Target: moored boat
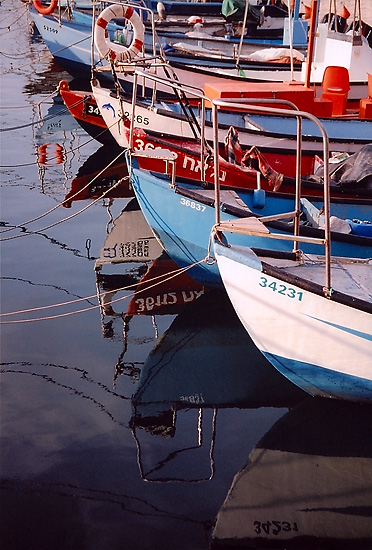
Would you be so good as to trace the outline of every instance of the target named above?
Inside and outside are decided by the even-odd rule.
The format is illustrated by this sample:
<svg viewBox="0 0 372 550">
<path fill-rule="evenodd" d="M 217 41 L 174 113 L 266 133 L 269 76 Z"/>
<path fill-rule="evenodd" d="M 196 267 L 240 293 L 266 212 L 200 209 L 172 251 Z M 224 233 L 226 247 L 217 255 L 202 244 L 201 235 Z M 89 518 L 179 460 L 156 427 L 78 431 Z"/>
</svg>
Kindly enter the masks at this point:
<svg viewBox="0 0 372 550">
<path fill-rule="evenodd" d="M 214 157 L 214 166 L 218 165 L 218 183 L 224 185 L 223 193 L 216 197 L 206 182 L 215 180 L 217 174 L 212 164 L 203 172 L 205 157 L 194 157 L 194 174 L 185 162 L 184 149 L 169 149 L 169 143 L 161 150 L 161 145 L 148 147 L 143 142 L 140 150 L 133 150 L 128 162 L 132 185 L 147 221 L 166 250 L 179 265 L 192 266 L 191 273 L 205 284 L 219 286 L 221 282 L 217 266 L 208 260 L 209 239 L 210 229 L 215 219 L 214 204 L 219 205 L 218 211 L 223 221 L 233 217 L 235 223 L 255 227 L 257 232 L 250 241 L 250 246 L 261 248 L 265 242 L 264 234 L 276 230 L 287 235 L 281 244 L 280 238 L 271 240 L 270 245 L 275 251 L 283 246 L 288 252 L 294 247 L 287 234 L 293 230 L 293 216 L 287 212 L 296 212 L 295 217 L 302 213 L 307 221 L 301 228 L 302 235 L 310 231 L 304 239 L 303 247 L 304 253 L 316 253 L 317 245 L 313 244 L 312 238 L 324 234 L 320 226 L 308 228 L 309 218 L 317 219 L 325 199 L 312 197 L 312 204 L 319 209 L 314 218 L 310 213 L 312 208 L 307 208 L 306 203 L 296 203 L 294 197 L 279 193 L 265 193 L 256 177 L 256 189 L 233 188 L 233 182 L 243 177 L 243 172 L 219 156 L 218 144 L 215 140 Z M 362 258 L 371 258 L 371 238 L 367 236 L 357 244 L 356 235 L 344 234 L 340 228 L 347 219 L 358 219 L 367 221 L 363 224 L 368 233 L 371 223 L 371 202 L 369 198 L 352 199 L 344 197 L 332 199 L 331 214 L 340 225 L 338 229 L 334 225 L 335 255 L 346 256 L 356 253 Z M 236 245 L 242 241 L 238 231 L 232 238 Z M 141 137 L 133 134 L 133 144 Z M 312 117 L 306 113 L 300 113 L 305 117 Z M 207 154 L 202 148 L 199 152 Z M 274 225 L 269 227 L 274 219 Z"/>
<path fill-rule="evenodd" d="M 324 185 L 325 232 L 321 238 L 312 242 L 318 246 L 318 252 L 311 254 L 304 253 L 306 239 L 299 234 L 299 225 L 295 223 L 293 234 L 293 250 L 289 253 L 284 245 L 274 251 L 270 239 L 283 239 L 280 235 L 271 234 L 260 227 L 232 221 L 219 220 L 219 209 L 216 210 L 216 224 L 213 230 L 213 250 L 224 285 L 239 318 L 263 355 L 288 379 L 311 395 L 359 401 L 370 401 L 372 397 L 372 257 L 362 259 L 355 248 L 347 257 L 340 257 L 331 232 L 329 182 L 327 174 Z M 267 242 L 259 250 L 252 247 L 252 238 L 259 235 Z M 245 236 L 245 242 L 238 245 L 229 236 L 230 232 Z M 300 201 L 300 186 L 296 191 L 296 202 Z M 327 149 L 327 139 L 324 133 L 324 142 Z"/>
<path fill-rule="evenodd" d="M 151 135 L 167 135 L 188 138 L 196 134 L 190 126 L 190 119 L 195 125 L 195 118 L 201 124 L 205 124 L 205 137 L 211 141 L 212 137 L 211 123 L 212 111 L 207 107 L 204 113 L 205 121 L 200 121 L 200 109 L 187 116 L 186 109 L 176 101 L 174 95 L 177 89 L 192 102 L 193 90 L 183 82 L 182 87 L 172 84 L 172 80 L 149 74 L 137 68 L 136 90 L 129 96 L 117 89 L 113 92 L 108 88 L 103 88 L 95 78 L 92 82 L 92 91 L 100 112 L 118 144 L 124 147 L 128 146 L 127 135 L 125 128 L 129 114 L 135 107 L 135 119 L 136 127 L 151 131 Z M 348 109 L 346 105 L 346 94 L 344 94 L 345 105 L 341 108 L 344 112 L 340 114 L 335 113 L 339 108 L 339 94 L 334 98 L 328 95 L 325 88 L 322 98 L 317 98 L 313 89 L 297 83 L 255 83 L 237 84 L 210 79 L 206 81 L 203 88 L 205 100 L 238 98 L 239 101 L 263 103 L 269 100 L 275 100 L 278 106 L 307 111 L 320 118 L 328 133 L 331 150 L 352 153 L 372 142 L 372 115 L 361 108 L 359 102 Z M 240 144 L 245 147 L 255 145 L 259 147 L 268 147 L 274 145 L 278 149 L 295 151 L 297 130 L 296 120 L 288 117 L 284 111 L 276 116 L 268 116 L 263 113 L 258 113 L 224 109 L 221 105 L 220 110 L 221 142 L 223 142 L 229 127 L 233 126 L 239 133 Z M 315 124 L 309 120 L 303 120 L 303 150 L 319 153 L 321 149 L 321 135 Z M 151 99 L 140 100 L 142 82 L 155 82 L 165 90 L 169 99 L 173 89 L 173 102 L 165 101 L 160 94 L 158 102 Z M 372 95 L 372 75 L 370 85 Z M 136 102 L 132 103 L 135 96 Z"/>
<path fill-rule="evenodd" d="M 166 48 L 169 62 L 177 73 L 181 81 L 200 85 L 209 76 L 218 76 L 221 80 L 234 79 L 239 81 L 260 80 L 298 80 L 321 85 L 325 68 L 329 65 L 334 65 L 337 57 L 337 63 L 348 69 L 349 73 L 350 88 L 349 97 L 355 100 L 366 97 L 367 87 L 367 74 L 372 58 L 372 49 L 366 36 L 372 35 L 371 28 L 360 19 L 360 12 L 356 11 L 358 19 L 346 25 L 342 33 L 339 28 L 333 29 L 328 22 L 319 24 L 319 37 L 315 40 L 314 59 L 312 53 L 308 52 L 307 59 L 313 60 L 311 70 L 308 74 L 308 63 L 300 58 L 287 45 L 281 53 L 279 48 L 271 48 L 259 41 L 250 56 L 242 56 L 241 51 L 229 58 L 224 55 L 218 55 L 210 50 L 207 58 L 194 50 L 187 54 L 182 49 Z M 96 46 L 91 47 L 92 17 L 77 10 L 73 11 L 69 19 L 61 19 L 54 14 L 40 14 L 30 6 L 30 14 L 49 49 L 58 62 L 73 72 L 90 71 L 92 65 L 100 69 L 102 77 L 111 78 L 109 63 L 98 52 Z M 163 51 L 163 46 L 154 39 L 157 32 L 153 16 L 150 29 L 144 30 L 144 43 L 146 54 L 152 57 Z M 107 28 L 112 40 L 127 42 L 131 40 L 130 33 L 125 40 L 120 38 L 123 27 L 111 20 Z M 299 22 L 301 29 L 308 22 L 301 20 Z M 288 59 L 280 65 L 280 61 L 283 57 Z M 266 50 L 264 54 L 260 55 L 260 50 Z M 338 56 L 342 48 L 343 54 Z M 203 45 L 204 55 L 206 51 Z"/>
</svg>

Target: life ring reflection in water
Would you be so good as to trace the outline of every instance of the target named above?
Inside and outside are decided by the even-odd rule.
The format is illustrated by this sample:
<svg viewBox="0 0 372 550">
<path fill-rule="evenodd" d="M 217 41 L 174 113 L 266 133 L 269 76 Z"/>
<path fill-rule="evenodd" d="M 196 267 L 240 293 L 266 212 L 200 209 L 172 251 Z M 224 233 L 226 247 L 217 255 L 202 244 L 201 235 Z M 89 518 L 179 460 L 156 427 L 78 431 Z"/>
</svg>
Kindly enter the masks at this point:
<svg viewBox="0 0 372 550">
<path fill-rule="evenodd" d="M 123 5 L 113 5 L 108 7 L 101 13 L 96 22 L 94 32 L 94 40 L 101 57 L 115 61 L 122 61 L 129 62 L 135 58 L 140 52 L 144 43 L 144 25 L 139 15 L 132 7 Z M 133 28 L 133 38 L 131 43 L 128 47 L 111 42 L 109 37 L 106 37 L 106 29 L 109 22 L 115 18 L 123 18 L 129 20 Z"/>
<path fill-rule="evenodd" d="M 50 165 L 54 165 L 61 164 L 65 159 L 64 150 L 62 146 L 57 143 L 46 143 L 48 144 L 43 144 L 38 147 L 38 164 L 52 166 Z M 53 147 L 53 151 L 52 155 L 48 152 L 48 148 L 50 148 Z"/>
<path fill-rule="evenodd" d="M 33 0 L 33 4 L 35 8 L 40 14 L 47 15 L 53 13 L 56 8 L 58 4 L 58 0 L 51 0 L 49 6 L 44 6 L 41 2 L 40 0 Z"/>
</svg>

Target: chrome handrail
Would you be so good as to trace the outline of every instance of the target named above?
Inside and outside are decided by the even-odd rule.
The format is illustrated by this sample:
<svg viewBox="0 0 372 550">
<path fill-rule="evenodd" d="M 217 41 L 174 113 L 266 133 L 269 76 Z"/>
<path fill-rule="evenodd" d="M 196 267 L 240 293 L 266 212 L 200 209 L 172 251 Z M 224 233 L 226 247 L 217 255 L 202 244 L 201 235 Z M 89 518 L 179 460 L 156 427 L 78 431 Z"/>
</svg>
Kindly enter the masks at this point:
<svg viewBox="0 0 372 550">
<path fill-rule="evenodd" d="M 135 75 L 146 77 L 164 85 L 177 89 L 201 101 L 203 113 L 205 113 L 205 104 L 210 105 L 212 110 L 214 178 L 216 214 L 215 227 L 217 231 L 220 223 L 220 192 L 219 169 L 220 163 L 218 129 L 218 112 L 220 108 L 244 111 L 249 113 L 264 114 L 275 116 L 284 116 L 297 119 L 296 152 L 296 169 L 295 218 L 293 239 L 294 243 L 294 251 L 298 253 L 298 242 L 309 242 L 308 238 L 304 237 L 299 234 L 300 227 L 299 223 L 301 190 L 301 168 L 302 132 L 302 123 L 303 119 L 309 120 L 317 126 L 320 132 L 323 144 L 324 172 L 324 215 L 325 219 L 324 238 L 312 238 L 311 242 L 325 246 L 325 259 L 326 281 L 324 289 L 326 295 L 330 295 L 331 287 L 331 269 L 330 208 L 329 169 L 329 142 L 326 129 L 319 119 L 310 113 L 299 110 L 292 102 L 280 99 L 260 98 L 240 98 L 212 99 L 208 97 L 198 88 L 191 86 L 186 86 L 177 81 L 166 79 L 157 75 L 151 74 L 136 68 Z M 136 93 L 134 88 L 133 92 L 130 147 L 131 149 L 133 144 L 134 114 Z M 264 237 L 286 240 L 288 239 L 279 234 L 269 233 Z M 290 109 L 274 107 L 268 105 L 286 104 Z M 204 151 L 203 141 L 201 141 L 201 155 L 202 165 L 204 165 L 203 159 Z M 283 219 L 283 213 L 276 216 L 271 216 L 270 220 Z M 202 128 L 204 119 L 203 115 Z"/>
</svg>

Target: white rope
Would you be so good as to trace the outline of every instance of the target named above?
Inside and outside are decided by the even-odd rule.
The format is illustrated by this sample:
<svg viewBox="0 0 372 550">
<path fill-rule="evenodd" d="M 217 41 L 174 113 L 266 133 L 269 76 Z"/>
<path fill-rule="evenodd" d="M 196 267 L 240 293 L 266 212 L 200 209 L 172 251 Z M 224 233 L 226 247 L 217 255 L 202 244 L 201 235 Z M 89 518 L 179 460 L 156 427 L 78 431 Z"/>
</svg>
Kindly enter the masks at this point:
<svg viewBox="0 0 372 550">
<path fill-rule="evenodd" d="M 46 212 L 37 217 L 12 227 L 8 228 L 4 230 L 0 231 L 0 235 L 1 234 L 17 229 L 24 229 L 25 226 L 29 224 L 39 220 L 45 217 L 54 211 L 62 206 L 64 201 L 61 202 L 63 203 L 59 203 L 55 206 Z M 101 176 L 104 171 L 120 158 L 120 156 L 124 154 L 125 150 L 124 148 L 116 157 L 91 180 L 82 188 L 78 190 L 75 194 L 70 197 L 70 200 L 72 200 L 78 195 L 91 185 L 95 180 Z M 16 238 L 25 235 L 23 234 L 8 238 L 0 239 L 0 242 Z M 123 181 L 123 178 L 116 184 L 108 190 L 111 190 L 117 185 Z M 101 199 L 105 195 L 101 195 L 97 200 Z M 81 145 L 76 148 L 82 147 Z M 31 234 L 30 232 L 26 234 Z"/>
<path fill-rule="evenodd" d="M 90 39 L 90 36 L 87 37 L 82 39 L 78 41 L 67 46 L 63 47 L 58 50 L 54 52 L 53 56 L 58 53 L 70 48 L 71 46 L 75 46 L 88 39 Z M 9 73 L 22 69 L 26 67 L 29 67 L 29 62 L 26 63 L 15 68 L 12 67 L 12 68 L 0 73 L 0 75 L 8 74 Z M 50 58 L 52 56 L 48 49 L 42 54 L 41 58 L 42 60 L 45 56 L 46 57 Z"/>
<path fill-rule="evenodd" d="M 114 189 L 124 181 L 122 180 L 130 177 L 126 175 L 126 178 L 124 178 L 108 189 L 101 195 L 96 199 L 78 211 L 54 223 L 44 227 L 36 231 L 28 231 L 27 233 L 23 233 L 13 236 L 0 239 L 0 242 L 8 241 L 27 236 L 40 234 L 42 232 L 57 226 L 76 217 L 84 212 L 103 198 Z"/>
<path fill-rule="evenodd" d="M 123 300 L 126 300 L 140 294 L 143 291 L 147 291 L 163 283 L 173 279 L 199 264 L 205 262 L 204 260 L 197 262 L 170 272 L 168 277 L 166 279 L 162 274 L 149 280 L 149 282 L 153 281 L 158 281 L 148 286 L 142 290 L 134 292 L 126 296 L 115 299 L 110 301 L 110 305 Z M 0 324 L 15 324 L 32 322 L 55 319 L 69 316 L 89 311 L 100 308 L 100 304 L 70 312 L 43 317 L 36 318 L 5 321 L 0 321 Z M 11 312 L 0 314 L 0 317 L 21 314 L 69 305 L 90 299 L 97 296 L 95 295 L 90 296 L 47 306 L 42 306 L 38 308 L 32 308 L 25 310 L 20 310 L 16 312 Z M 115 292 L 125 291 L 137 286 L 135 283 L 126 287 L 115 289 Z M 160 281 L 156 280 L 161 279 Z"/>
<path fill-rule="evenodd" d="M 23 8 L 23 10 L 19 16 L 11 23 L 10 24 L 5 26 L 6 27 L 0 27 L 0 30 L 6 30 L 6 29 L 10 31 L 10 27 L 20 19 L 21 19 L 22 16 L 27 14 L 28 11 L 27 4 L 24 10 Z"/>
</svg>

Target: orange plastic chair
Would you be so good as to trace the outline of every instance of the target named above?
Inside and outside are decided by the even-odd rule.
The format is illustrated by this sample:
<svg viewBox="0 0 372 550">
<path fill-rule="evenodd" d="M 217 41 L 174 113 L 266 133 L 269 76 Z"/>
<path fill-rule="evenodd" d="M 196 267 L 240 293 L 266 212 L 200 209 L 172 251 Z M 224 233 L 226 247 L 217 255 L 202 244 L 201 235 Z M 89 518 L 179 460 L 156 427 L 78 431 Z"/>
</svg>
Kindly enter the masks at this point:
<svg viewBox="0 0 372 550">
<path fill-rule="evenodd" d="M 350 88 L 349 74 L 347 68 L 338 66 L 327 66 L 324 72 L 322 84 L 323 91 L 322 98 L 333 102 L 332 111 L 332 115 L 340 115 L 345 113 L 346 109 L 348 93 Z"/>
<path fill-rule="evenodd" d="M 359 118 L 372 120 L 372 75 L 371 73 L 367 73 L 368 83 L 368 96 L 367 98 L 363 98 L 360 100 L 359 111 Z"/>
</svg>

